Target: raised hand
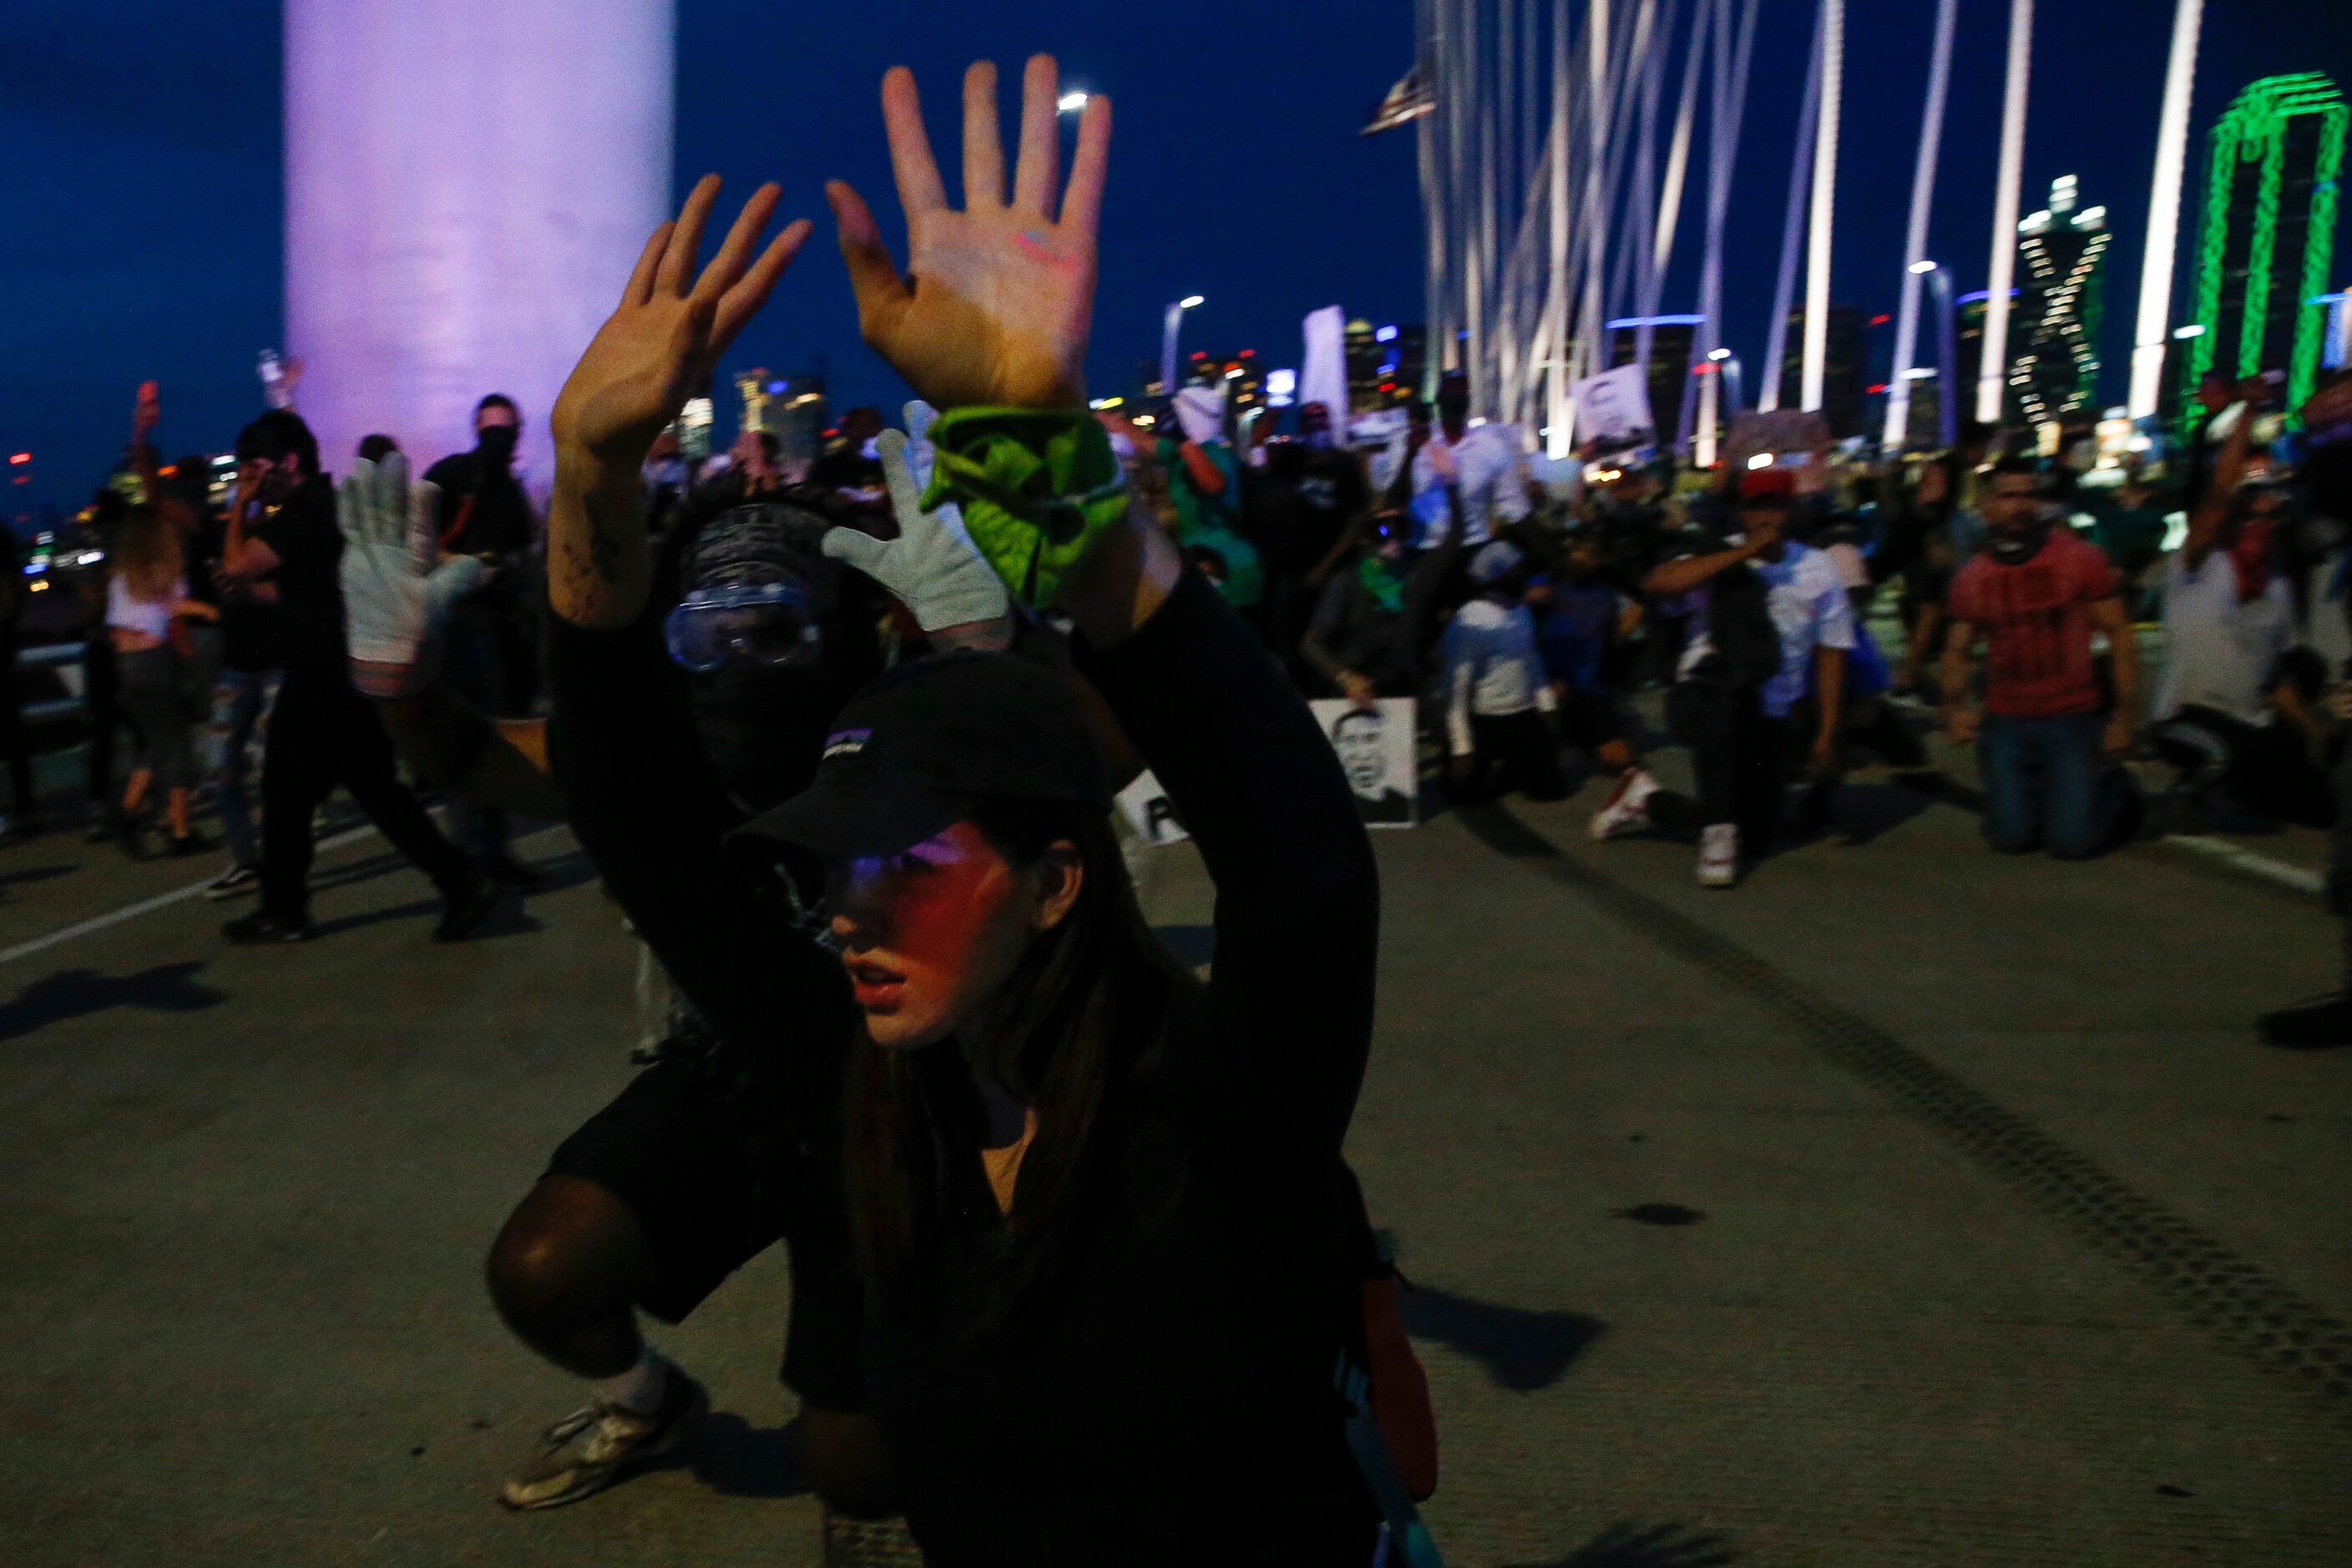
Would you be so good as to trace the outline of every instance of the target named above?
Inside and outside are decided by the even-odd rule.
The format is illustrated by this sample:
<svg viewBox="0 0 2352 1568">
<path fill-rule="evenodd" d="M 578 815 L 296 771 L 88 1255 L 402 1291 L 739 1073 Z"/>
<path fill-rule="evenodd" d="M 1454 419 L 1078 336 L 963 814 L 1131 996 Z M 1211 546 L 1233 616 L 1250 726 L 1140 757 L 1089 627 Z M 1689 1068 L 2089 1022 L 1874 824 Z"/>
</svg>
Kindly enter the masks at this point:
<svg viewBox="0 0 2352 1568">
<path fill-rule="evenodd" d="M 716 175 L 706 175 L 692 191 L 677 220 L 661 225 L 647 242 L 618 305 L 575 366 L 555 405 L 551 426 L 559 448 L 634 468 L 746 323 L 757 313 L 811 230 L 805 219 L 790 225 L 754 259 L 754 247 L 780 201 L 780 186 L 764 184 L 746 203 L 719 252 L 697 278 L 695 267 L 702 233 L 721 185 Z"/>
<path fill-rule="evenodd" d="M 358 458 L 338 489 L 337 520 L 345 541 L 340 568 L 352 680 L 362 693 L 381 700 L 413 696 L 431 681 L 449 607 L 487 582 L 488 567 L 470 555 L 440 558 L 436 536 L 439 488 L 427 483 L 410 484 L 406 457 L 394 451 L 378 463 Z"/>
<path fill-rule="evenodd" d="M 1036 408 L 1080 405 L 1097 272 L 1096 237 L 1110 131 L 1110 101 L 1092 96 L 1082 112 L 1067 193 L 1059 191 L 1058 76 L 1053 58 L 1039 54 L 1026 62 L 1017 165 L 1010 200 L 1005 196 L 993 64 L 971 65 L 964 79 L 964 210 L 950 207 L 924 129 L 913 75 L 896 67 L 883 79 L 882 103 L 898 188 L 909 229 L 909 268 L 902 277 L 864 199 L 844 182 L 826 186 L 866 341 L 928 401 L 944 409 L 978 405 Z"/>
<path fill-rule="evenodd" d="M 973 627 L 962 646 L 972 646 L 970 638 L 1009 633 L 1007 593 L 998 576 L 964 535 L 952 502 L 927 514 L 919 505 L 920 489 L 909 465 L 908 437 L 895 430 L 884 432 L 877 443 L 898 528 L 898 537 L 887 542 L 855 528 L 835 527 L 820 542 L 824 555 L 844 561 L 877 582 L 908 606 L 925 633 Z M 919 405 L 908 405 L 910 425 Z"/>
</svg>

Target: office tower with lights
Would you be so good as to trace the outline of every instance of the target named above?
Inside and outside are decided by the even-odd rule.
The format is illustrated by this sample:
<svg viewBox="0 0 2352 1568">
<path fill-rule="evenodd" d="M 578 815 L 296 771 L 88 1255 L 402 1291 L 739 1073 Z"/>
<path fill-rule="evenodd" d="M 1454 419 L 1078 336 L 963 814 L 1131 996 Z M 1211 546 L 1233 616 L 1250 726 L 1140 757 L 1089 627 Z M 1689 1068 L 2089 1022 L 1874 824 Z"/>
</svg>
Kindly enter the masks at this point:
<svg viewBox="0 0 2352 1568">
<path fill-rule="evenodd" d="M 2324 74 L 2309 73 L 2259 79 L 2242 92 L 2211 130 L 2191 323 L 2205 329 L 2181 344 L 2178 382 L 2185 407 L 2198 381 L 2212 367 L 2237 378 L 2275 370 L 2286 373 L 2286 406 L 2296 407 L 2308 396 L 2322 356 L 2326 323 L 2326 309 L 2309 302 L 2326 291 L 2348 110 L 2343 96 Z"/>
<path fill-rule="evenodd" d="M 1864 407 L 1869 344 L 1868 319 L 1859 307 L 1832 303 L 1826 312 L 1821 413 L 1834 437 L 1844 438 L 1864 434 Z M 1781 408 L 1801 407 L 1802 363 L 1793 354 L 1784 361 L 1780 394 Z M 1787 321 L 1788 342 L 1804 342 L 1808 311 L 1801 304 L 1790 311 Z"/>
<path fill-rule="evenodd" d="M 1349 322 L 1344 336 L 1350 409 L 1358 413 L 1392 406 L 1419 395 L 1423 361 L 1424 329 L 1417 324 L 1377 326 L 1361 318 Z"/>
<path fill-rule="evenodd" d="M 2058 422 L 2095 405 L 2100 363 L 2096 344 L 2102 319 L 2104 262 L 2111 237 L 2103 205 L 2079 209 L 2076 177 L 2065 174 L 2053 183 L 2049 206 L 2021 220 L 2014 353 L 2010 363 L 2008 392 L 2020 418 L 2032 426 Z"/>
</svg>

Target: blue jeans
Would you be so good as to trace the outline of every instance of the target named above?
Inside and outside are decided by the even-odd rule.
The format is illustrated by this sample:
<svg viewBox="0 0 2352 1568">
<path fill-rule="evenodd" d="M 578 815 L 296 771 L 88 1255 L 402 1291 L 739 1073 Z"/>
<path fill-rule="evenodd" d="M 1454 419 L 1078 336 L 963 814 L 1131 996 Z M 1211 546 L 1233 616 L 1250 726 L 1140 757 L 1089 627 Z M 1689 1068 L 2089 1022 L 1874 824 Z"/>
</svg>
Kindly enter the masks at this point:
<svg viewBox="0 0 2352 1568">
<path fill-rule="evenodd" d="M 1977 747 L 1986 799 L 1983 832 L 1995 851 L 2021 854 L 2042 846 L 2060 858 L 2089 858 L 2110 847 L 2117 826 L 2117 805 L 2103 788 L 2105 715 L 2093 713 L 2042 719 L 2023 719 L 1985 714 Z"/>
<path fill-rule="evenodd" d="M 223 669 L 218 683 L 231 690 L 231 700 L 216 797 L 224 836 L 233 866 L 257 867 L 260 854 L 250 795 L 247 791 L 250 745 L 267 710 L 275 672 Z"/>
</svg>

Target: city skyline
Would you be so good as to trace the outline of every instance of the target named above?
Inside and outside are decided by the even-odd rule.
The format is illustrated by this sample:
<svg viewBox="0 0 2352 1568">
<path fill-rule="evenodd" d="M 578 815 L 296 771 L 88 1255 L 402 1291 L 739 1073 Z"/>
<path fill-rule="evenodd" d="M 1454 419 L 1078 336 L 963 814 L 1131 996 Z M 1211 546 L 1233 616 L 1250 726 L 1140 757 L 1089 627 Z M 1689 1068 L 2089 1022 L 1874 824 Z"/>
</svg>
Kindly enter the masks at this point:
<svg viewBox="0 0 2352 1568">
<path fill-rule="evenodd" d="M 835 173 L 887 194 L 873 90 L 883 66 L 904 58 L 927 85 L 936 121 L 965 58 L 1056 47 L 1070 76 L 1120 99 L 1094 377 L 1108 391 L 1150 352 L 1166 300 L 1200 292 L 1209 304 L 1185 322 L 1187 344 L 1295 363 L 1300 317 L 1328 302 L 1382 324 L 1421 318 L 1421 256 L 1411 133 L 1358 138 L 1370 108 L 1411 58 L 1410 5 L 1396 0 L 1336 28 L 1324 17 L 1210 5 L 1183 26 L 1144 37 L 1084 6 L 1042 5 L 1008 35 L 1000 20 L 954 15 L 878 39 L 844 16 L 782 18 L 737 0 L 682 0 L 675 183 L 714 166 L 740 191 L 761 176 L 784 179 L 789 210 L 822 216 L 816 184 Z M 131 388 L 151 375 L 164 384 L 167 443 L 216 448 L 259 403 L 255 356 L 282 341 L 278 10 L 260 0 L 224 0 L 200 32 L 179 33 L 159 0 L 126 0 L 126 26 L 173 40 L 175 69 L 164 73 L 93 33 L 83 12 L 39 0 L 17 9 L 1 121 L 23 154 L 0 179 L 25 230 L 45 238 L 0 265 L 18 305 L 0 334 L 15 374 L 0 392 L 0 441 L 33 452 L 34 493 L 68 504 L 84 496 L 121 445 Z M 2131 253 L 2143 220 L 2166 38 L 2158 21 L 2121 31 L 2080 9 L 2047 5 L 2036 26 L 2036 100 L 2025 143 L 2027 190 L 2073 171 L 2105 200 L 2116 240 Z M 1833 299 L 1874 315 L 1891 308 L 1901 284 L 1900 202 L 1916 129 L 1929 18 L 1854 9 Z M 1767 2 L 1732 196 L 1725 304 L 1727 340 L 1757 378 L 1811 8 Z M 1962 6 L 1946 146 L 1927 239 L 1961 290 L 1983 288 L 2004 40 L 2002 7 L 1972 0 Z M 835 404 L 895 403 L 901 391 L 860 346 L 822 221 L 819 240 L 723 370 L 825 363 Z M 2197 147 L 2236 91 L 2259 76 L 2311 68 L 2352 80 L 2352 41 L 2291 5 L 2262 4 L 2214 13 L 2200 57 L 2191 130 Z M 2101 341 L 2101 402 L 2121 401 L 2135 280 L 2115 278 Z M 1683 247 L 1664 288 L 1665 310 L 1692 308 L 1696 246 Z M 1280 85 L 1233 76 L 1238 61 L 1276 57 L 1302 62 Z M 2183 263 L 2173 313 L 2186 310 L 2189 268 Z M 1170 196 L 1197 191 L 1180 221 Z"/>
</svg>

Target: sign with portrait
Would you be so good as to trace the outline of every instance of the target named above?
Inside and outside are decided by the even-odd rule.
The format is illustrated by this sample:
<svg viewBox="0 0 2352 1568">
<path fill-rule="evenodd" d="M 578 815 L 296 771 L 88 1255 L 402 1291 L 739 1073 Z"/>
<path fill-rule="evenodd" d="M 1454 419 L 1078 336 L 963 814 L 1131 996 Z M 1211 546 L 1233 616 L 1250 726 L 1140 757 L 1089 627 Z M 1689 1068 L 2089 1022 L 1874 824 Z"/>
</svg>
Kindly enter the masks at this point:
<svg viewBox="0 0 2352 1568">
<path fill-rule="evenodd" d="M 1415 704 L 1412 699 L 1382 699 L 1362 706 L 1339 698 L 1311 702 L 1312 712 L 1335 748 L 1365 825 L 1373 827 L 1410 827 L 1417 824 L 1417 775 Z"/>
<path fill-rule="evenodd" d="M 1636 445 L 1650 439 L 1654 427 L 1646 383 L 1639 364 L 1627 364 L 1575 383 L 1570 392 L 1574 409 L 1574 438 L 1580 449 L 1597 441 L 1605 446 Z"/>
</svg>

